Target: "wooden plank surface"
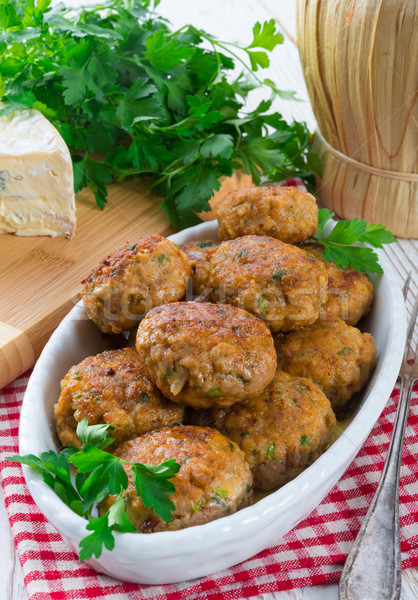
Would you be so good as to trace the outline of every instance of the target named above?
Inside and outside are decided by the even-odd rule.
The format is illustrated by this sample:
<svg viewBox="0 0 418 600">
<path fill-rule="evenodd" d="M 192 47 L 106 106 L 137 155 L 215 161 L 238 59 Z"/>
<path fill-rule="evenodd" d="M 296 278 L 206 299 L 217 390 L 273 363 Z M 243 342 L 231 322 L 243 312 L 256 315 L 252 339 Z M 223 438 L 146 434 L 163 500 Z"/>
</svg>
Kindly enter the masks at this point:
<svg viewBox="0 0 418 600">
<path fill-rule="evenodd" d="M 176 27 L 183 25 L 186 21 L 214 33 L 221 39 L 228 39 L 232 41 L 245 42 L 249 39 L 251 29 L 255 21 L 275 18 L 295 38 L 295 10 L 296 1 L 259 0 L 255 3 L 251 0 L 212 0 L 208 2 L 204 0 L 175 0 L 163 0 L 158 8 L 159 12 L 170 19 Z M 0 531 L 1 535 L 0 554 L 0 600 L 26 600 L 27 596 L 24 588 L 21 568 L 16 556 L 0 489 Z M 299 97 L 306 100 L 307 96 L 299 61 L 297 49 L 288 38 L 285 43 L 275 54 L 267 76 L 274 80 L 280 88 L 297 90 Z M 403 240 L 401 242 L 386 249 L 386 254 L 401 279 L 405 278 L 407 272 L 412 269 L 415 274 L 414 292 L 417 293 L 418 263 L 418 242 Z M 259 596 L 257 600 L 338 600 L 338 586 L 333 584 L 298 589 Z M 311 128 L 315 128 L 315 121 L 308 102 L 283 102 L 278 100 L 275 106 L 289 121 L 293 118 L 306 121 Z M 418 569 L 410 569 L 403 572 L 401 600 L 416 600 L 418 596 Z M 72 0 L 72 4 L 78 4 L 78 0 Z M 255 93 L 254 104 L 258 101 Z"/>
</svg>

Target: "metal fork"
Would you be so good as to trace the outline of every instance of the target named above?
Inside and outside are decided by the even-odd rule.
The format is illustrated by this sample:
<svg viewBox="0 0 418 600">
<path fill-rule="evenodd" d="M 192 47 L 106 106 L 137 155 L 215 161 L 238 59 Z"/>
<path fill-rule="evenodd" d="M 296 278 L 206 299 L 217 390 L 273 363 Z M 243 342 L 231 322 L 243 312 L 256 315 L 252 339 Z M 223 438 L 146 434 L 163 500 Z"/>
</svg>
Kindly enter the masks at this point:
<svg viewBox="0 0 418 600">
<path fill-rule="evenodd" d="M 401 586 L 401 564 L 399 518 L 399 477 L 403 442 L 414 380 L 418 379 L 417 349 L 412 351 L 414 332 L 417 333 L 418 298 L 416 298 L 408 326 L 406 345 L 400 373 L 401 384 L 399 400 L 391 440 L 384 467 L 376 492 L 354 544 L 347 558 L 339 584 L 339 600 L 396 600 L 400 598 Z M 411 273 L 404 286 L 404 295 L 405 301 L 410 287 Z"/>
</svg>

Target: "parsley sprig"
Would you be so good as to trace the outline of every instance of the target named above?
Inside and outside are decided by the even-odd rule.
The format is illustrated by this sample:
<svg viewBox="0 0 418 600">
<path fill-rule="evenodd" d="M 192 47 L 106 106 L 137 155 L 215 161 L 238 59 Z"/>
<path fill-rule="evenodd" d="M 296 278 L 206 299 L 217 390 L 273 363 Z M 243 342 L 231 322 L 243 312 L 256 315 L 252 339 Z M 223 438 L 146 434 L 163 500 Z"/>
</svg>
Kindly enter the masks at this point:
<svg viewBox="0 0 418 600">
<path fill-rule="evenodd" d="M 86 529 L 92 533 L 81 540 L 79 560 L 88 560 L 94 555 L 98 559 L 104 546 L 111 551 L 115 544 L 114 531 L 131 532 L 137 531 L 125 512 L 125 502 L 122 492 L 128 487 L 128 478 L 124 465 L 131 466 L 135 489 L 147 508 L 152 508 L 164 521 L 170 522 L 175 506 L 168 496 L 175 492 L 175 486 L 170 479 L 174 477 L 181 467 L 175 460 L 170 460 L 157 465 L 148 465 L 140 463 L 132 463 L 104 451 L 114 440 L 107 431 L 114 428 L 110 425 L 88 425 L 88 419 L 84 418 L 77 426 L 77 435 L 83 445 L 81 451 L 72 446 L 63 450 L 58 454 L 52 450 L 42 453 L 39 458 L 33 454 L 7 457 L 9 461 L 25 464 L 42 473 L 45 482 L 73 511 L 89 520 Z M 92 517 L 95 506 L 109 494 L 117 495 L 116 501 L 102 517 Z M 71 476 L 70 465 L 75 468 L 75 478 Z"/>
<path fill-rule="evenodd" d="M 367 271 L 374 273 L 382 273 L 383 270 L 378 261 L 378 256 L 372 248 L 363 246 L 352 246 L 357 242 L 367 243 L 375 248 L 382 248 L 384 244 L 395 242 L 397 238 L 381 224 L 367 224 L 363 219 L 344 220 L 338 221 L 336 225 L 328 235 L 325 234 L 326 225 L 335 214 L 327 209 L 320 209 L 318 213 L 318 229 L 321 235 L 312 238 L 324 246 L 323 258 L 330 262 L 334 262 L 337 266 L 345 269 L 350 267 L 364 274 Z"/>
<path fill-rule="evenodd" d="M 278 112 L 269 113 L 275 97 L 294 98 L 294 93 L 281 90 L 268 78 L 260 78 L 257 73 L 269 65 L 269 54 L 284 40 L 273 19 L 255 24 L 249 43 L 244 48 L 217 38 L 188 24 L 173 32 L 167 21 L 153 11 L 159 0 L 108 0 L 97 6 L 65 7 L 62 3 L 50 8 L 50 0 L 40 0 L 36 3 L 4 0 L 0 4 L 0 98 L 5 105 L 0 114 L 6 115 L 18 108 L 37 108 L 57 127 L 70 149 L 74 164 L 75 191 L 90 187 L 100 208 L 105 207 L 108 182 L 129 177 L 150 177 L 153 181 L 153 191 L 164 197 L 163 207 L 174 226 L 183 227 L 200 222 L 197 213 L 210 209 L 208 201 L 220 186 L 220 179 L 243 165 L 257 185 L 262 175 L 275 182 L 289 176 L 301 177 L 309 187 L 315 185 L 312 170 L 318 171 L 318 157 L 310 152 L 310 134 L 305 124 L 296 122 L 288 124 Z M 249 94 L 260 87 L 265 88 L 266 96 L 252 112 L 244 111 Z M 243 68 L 241 73 L 230 75 L 235 67 Z"/>
</svg>

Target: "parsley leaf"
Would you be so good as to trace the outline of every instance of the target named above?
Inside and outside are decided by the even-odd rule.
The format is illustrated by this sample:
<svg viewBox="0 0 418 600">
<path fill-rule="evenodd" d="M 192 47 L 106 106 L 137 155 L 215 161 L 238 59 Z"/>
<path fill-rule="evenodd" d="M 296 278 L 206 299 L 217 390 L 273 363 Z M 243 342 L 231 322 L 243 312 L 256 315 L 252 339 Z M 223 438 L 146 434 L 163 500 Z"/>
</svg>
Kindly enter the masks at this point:
<svg viewBox="0 0 418 600">
<path fill-rule="evenodd" d="M 147 83 L 147 78 L 138 78 L 120 99 L 118 107 L 116 111 L 116 117 L 121 126 L 128 131 L 140 115 L 140 121 L 156 118 L 161 114 L 161 106 L 158 100 L 155 96 L 157 89 L 154 85 Z"/>
<path fill-rule="evenodd" d="M 148 465 L 128 462 L 103 450 L 113 442 L 108 430 L 114 427 L 103 424 L 88 426 L 88 419 L 84 418 L 77 426 L 77 435 L 83 445 L 81 451 L 74 447 L 66 448 L 58 454 L 51 450 L 43 453 L 38 457 L 32 455 L 7 457 L 10 461 L 25 464 L 42 473 L 45 483 L 76 513 L 89 519 L 85 529 L 93 532 L 80 541 L 80 560 L 87 560 L 94 556 L 98 558 L 101 554 L 103 546 L 109 550 L 113 549 L 115 543 L 113 530 L 132 532 L 137 531 L 126 514 L 123 492 L 128 486 L 127 469 L 131 468 L 134 482 L 137 492 L 147 508 L 153 508 L 156 514 L 169 523 L 175 506 L 168 496 L 175 492 L 175 485 L 171 480 L 178 472 L 181 466 L 174 460 L 169 460 L 158 465 Z M 92 508 L 110 494 L 118 496 L 105 515 L 91 519 Z M 75 478 L 71 476 L 70 465 L 76 469 Z"/>
<path fill-rule="evenodd" d="M 113 532 L 113 528 L 109 526 L 108 513 L 103 516 L 98 518 L 91 518 L 85 528 L 94 532 L 87 536 L 80 541 L 80 549 L 79 560 L 88 560 L 93 556 L 100 557 L 104 546 L 109 550 L 113 550 L 115 543 Z"/>
<path fill-rule="evenodd" d="M 203 157 L 208 158 L 211 156 L 214 157 L 218 156 L 220 158 L 225 159 L 229 159 L 233 152 L 234 148 L 233 139 L 231 135 L 227 134 L 216 134 L 207 139 L 200 147 L 200 153 Z"/>
<path fill-rule="evenodd" d="M 173 459 L 160 465 L 155 466 L 136 463 L 132 466 L 132 472 L 134 484 L 138 494 L 142 499 L 147 508 L 152 508 L 164 521 L 169 522 L 171 519 L 171 514 L 175 507 L 174 503 L 166 496 L 175 493 L 175 485 L 167 479 L 174 476 L 179 471 L 180 467 Z"/>
<path fill-rule="evenodd" d="M 325 243 L 325 250 L 322 257 L 329 262 L 335 262 L 337 266 L 346 269 L 350 267 L 364 274 L 367 271 L 374 273 L 382 273 L 383 270 L 379 264 L 377 255 L 371 248 L 352 246 L 347 246 Z"/>
<path fill-rule="evenodd" d="M 96 448 L 103 449 L 111 444 L 115 440 L 110 437 L 109 430 L 114 429 L 113 425 L 106 424 L 88 425 L 88 419 L 84 417 L 77 427 L 77 436 L 82 443 L 83 444 L 90 444 Z"/>
<path fill-rule="evenodd" d="M 271 52 L 279 44 L 283 43 L 284 39 L 283 35 L 280 32 L 276 31 L 276 24 L 274 19 L 272 19 L 263 23 L 257 22 L 253 28 L 253 41 L 245 49 L 250 59 L 252 70 L 257 71 L 259 66 L 262 68 L 267 68 L 270 63 L 268 56 L 265 52 L 257 51 L 250 51 L 251 48 L 263 48 Z"/>
<path fill-rule="evenodd" d="M 16 462 L 27 465 L 42 473 L 44 481 L 67 505 L 79 515 L 83 515 L 81 498 L 77 490 L 72 483 L 69 466 L 69 459 L 75 451 L 67 447 L 58 455 L 53 451 L 43 452 L 39 458 L 32 454 L 23 456 L 14 455 L 6 459 L 12 462 Z"/>
<path fill-rule="evenodd" d="M 327 209 L 320 209 L 318 213 L 318 229 L 321 236 L 312 238 L 324 246 L 323 258 L 330 262 L 334 262 L 337 266 L 345 269 L 350 267 L 364 274 L 367 271 L 377 273 L 384 272 L 378 261 L 378 256 L 371 247 L 353 246 L 355 242 L 367 243 L 374 247 L 382 248 L 382 244 L 396 242 L 396 237 L 382 225 L 368 224 L 363 219 L 343 220 L 339 221 L 327 236 L 325 230 L 328 223 L 335 214 Z"/>
<path fill-rule="evenodd" d="M 125 511 L 125 503 L 123 497 L 119 496 L 106 514 L 101 517 L 92 519 L 91 518 L 85 529 L 94 532 L 81 540 L 80 545 L 81 550 L 79 556 L 80 560 L 88 560 L 94 556 L 98 558 L 101 556 L 103 545 L 109 550 L 113 550 L 115 543 L 113 532 L 115 530 L 129 532 L 136 532 L 135 528 L 129 520 Z"/>
<path fill-rule="evenodd" d="M 103 209 L 107 200 L 107 191 L 105 183 L 109 183 L 112 179 L 112 170 L 110 166 L 103 162 L 100 162 L 92 159 L 86 150 L 84 157 L 79 161 L 74 163 L 74 180 L 75 192 L 79 191 L 85 187 L 89 187 L 94 194 L 98 207 Z"/>
<path fill-rule="evenodd" d="M 19 4 L 14 0 L 4 0 L 0 5 L 0 99 L 3 105 L 0 116 L 11 114 L 15 109 L 35 108 L 41 111 L 60 132 L 68 146 L 74 163 L 74 187 L 76 192 L 89 187 L 101 209 L 106 205 L 108 182 L 134 177 L 150 177 L 153 182 L 153 192 L 164 198 L 163 207 L 174 226 L 183 227 L 200 222 L 199 212 L 210 210 L 209 200 L 220 185 L 220 180 L 243 167 L 258 184 L 262 175 L 274 182 L 290 176 L 301 178 L 311 189 L 314 184 L 313 170 L 319 172 L 318 158 L 311 151 L 310 133 L 304 123 L 286 123 L 279 113 L 269 114 L 274 98 L 295 99 L 294 92 L 279 89 L 272 80 L 259 78 L 257 72 L 269 65 L 271 54 L 284 40 L 273 19 L 254 24 L 251 42 L 245 48 L 217 38 L 188 24 L 173 32 L 168 21 L 155 14 L 150 0 L 103 0 L 99 12 L 95 6 L 66 7 L 63 3 L 51 7 L 49 0 Z M 256 89 L 264 89 L 266 96 L 252 112 L 245 111 L 249 95 Z M 370 235 L 374 240 L 377 233 L 370 231 Z"/>
<path fill-rule="evenodd" d="M 385 226 L 377 224 L 370 224 L 366 226 L 365 234 L 363 234 L 362 241 L 366 242 L 373 246 L 378 248 L 382 248 L 383 244 L 392 243 L 397 241 L 395 236 L 391 232 L 387 230 Z"/>
<path fill-rule="evenodd" d="M 327 223 L 331 219 L 335 216 L 335 213 L 334 213 L 329 210 L 325 208 L 318 210 L 318 229 L 321 233 L 322 235 L 324 232 L 324 228 Z"/>
<path fill-rule="evenodd" d="M 260 22 L 257 22 L 253 28 L 253 40 L 247 48 L 264 48 L 267 50 L 272 51 L 279 44 L 284 43 L 284 38 L 282 34 L 276 30 L 276 24 L 273 18 L 269 21 L 266 21 L 262 26 Z"/>
<path fill-rule="evenodd" d="M 144 59 L 149 60 L 154 68 L 158 71 L 168 71 L 181 64 L 191 58 L 193 54 L 193 48 L 184 45 L 178 40 L 171 38 L 167 40 L 163 31 L 158 31 L 146 38 L 146 53 Z"/>
</svg>

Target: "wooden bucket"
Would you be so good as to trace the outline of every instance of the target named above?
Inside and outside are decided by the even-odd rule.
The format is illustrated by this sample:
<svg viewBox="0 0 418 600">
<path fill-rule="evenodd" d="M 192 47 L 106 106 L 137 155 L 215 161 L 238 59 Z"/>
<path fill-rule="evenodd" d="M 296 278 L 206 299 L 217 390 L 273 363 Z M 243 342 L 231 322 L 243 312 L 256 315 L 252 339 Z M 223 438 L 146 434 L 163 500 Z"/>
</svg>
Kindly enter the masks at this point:
<svg viewBox="0 0 418 600">
<path fill-rule="evenodd" d="M 418 136 L 418 13 L 416 0 L 298 0 L 298 32 L 300 57 L 310 99 L 319 126 L 313 148 L 320 155 L 323 173 L 318 182 L 317 194 L 322 203 L 343 218 L 362 218 L 371 223 L 383 223 L 397 236 L 418 238 L 418 165 L 417 158 Z"/>
</svg>

